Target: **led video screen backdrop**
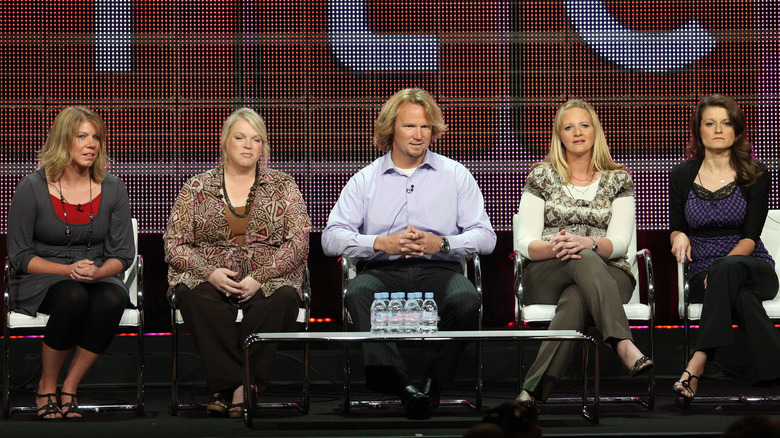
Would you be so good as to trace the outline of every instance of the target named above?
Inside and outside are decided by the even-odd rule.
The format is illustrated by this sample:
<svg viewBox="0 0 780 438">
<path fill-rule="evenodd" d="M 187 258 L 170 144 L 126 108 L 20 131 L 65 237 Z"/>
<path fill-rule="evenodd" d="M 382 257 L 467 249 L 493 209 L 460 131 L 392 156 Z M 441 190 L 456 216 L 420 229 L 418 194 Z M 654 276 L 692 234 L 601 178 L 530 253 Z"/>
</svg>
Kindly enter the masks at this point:
<svg viewBox="0 0 780 438">
<path fill-rule="evenodd" d="M 17 181 L 36 167 L 36 156 L 58 111 L 75 103 L 95 109 L 106 120 L 111 168 L 129 187 L 133 212 L 146 232 L 162 232 L 179 187 L 187 178 L 218 163 L 220 125 L 232 110 L 243 105 L 257 109 L 266 119 L 272 151 L 271 166 L 293 174 L 306 198 L 315 230 L 323 229 L 329 212 L 348 177 L 380 154 L 371 145 L 371 126 L 384 100 L 401 88 L 415 86 L 429 90 L 441 105 L 450 130 L 433 148 L 466 164 L 481 185 L 495 229 L 509 230 L 529 166 L 546 155 L 555 109 L 568 98 L 582 98 L 593 104 L 600 116 L 615 158 L 633 171 L 639 229 L 667 229 L 667 173 L 683 156 L 689 117 L 699 97 L 719 91 L 737 98 L 747 113 L 758 157 L 777 175 L 780 76 L 778 8 L 774 0 L 708 1 L 631 0 L 495 1 L 409 0 L 269 0 L 206 1 L 96 0 L 92 1 L 4 1 L 1 10 L 0 81 L 0 231 L 5 232 L 7 209 Z M 771 208 L 780 208 L 775 174 Z"/>
</svg>

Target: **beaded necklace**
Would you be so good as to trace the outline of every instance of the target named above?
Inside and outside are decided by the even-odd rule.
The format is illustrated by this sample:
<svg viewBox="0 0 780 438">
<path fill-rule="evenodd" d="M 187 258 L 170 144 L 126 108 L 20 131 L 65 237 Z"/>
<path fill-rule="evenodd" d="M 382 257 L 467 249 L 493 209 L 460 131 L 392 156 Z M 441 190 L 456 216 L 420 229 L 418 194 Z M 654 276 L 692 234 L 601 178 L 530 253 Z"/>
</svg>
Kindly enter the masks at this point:
<svg viewBox="0 0 780 438">
<path fill-rule="evenodd" d="M 66 200 L 64 197 L 61 185 L 61 181 L 58 180 L 58 186 L 56 187 L 60 195 L 60 199 L 63 211 L 63 215 L 65 224 L 65 232 L 68 239 L 67 244 L 70 264 L 76 263 L 71 250 L 72 239 L 73 239 L 67 218 L 67 214 L 65 207 Z M 89 196 L 90 212 L 89 216 L 90 222 L 89 221 L 88 239 L 85 256 L 88 256 L 91 247 L 93 231 L 93 218 L 94 220 L 93 208 L 92 185 L 90 179 L 89 188 Z M 78 204 L 77 210 L 82 211 L 81 208 L 82 204 Z"/>
<path fill-rule="evenodd" d="M 222 190 L 224 194 L 224 198 L 227 205 L 232 214 L 237 218 L 246 218 L 251 212 L 251 208 L 255 195 L 255 190 L 257 186 L 258 181 L 257 168 L 255 174 L 255 178 L 253 183 L 248 194 L 247 199 L 245 206 L 245 210 L 243 214 L 238 214 L 231 203 L 225 183 L 225 170 L 223 165 L 221 179 L 222 186 Z"/>
</svg>

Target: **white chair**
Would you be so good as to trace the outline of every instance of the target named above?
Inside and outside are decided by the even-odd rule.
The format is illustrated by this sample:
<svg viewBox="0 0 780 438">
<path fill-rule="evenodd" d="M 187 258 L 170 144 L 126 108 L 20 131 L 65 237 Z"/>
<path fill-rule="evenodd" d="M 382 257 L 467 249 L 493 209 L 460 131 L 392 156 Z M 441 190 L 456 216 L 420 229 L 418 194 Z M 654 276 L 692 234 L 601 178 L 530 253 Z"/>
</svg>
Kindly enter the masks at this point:
<svg viewBox="0 0 780 438">
<path fill-rule="evenodd" d="M 178 344 L 178 326 L 185 323 L 177 304 L 176 296 L 174 293 L 171 298 L 172 366 L 172 397 L 168 412 L 175 417 L 179 410 L 201 409 L 206 407 L 204 403 L 181 403 L 179 399 L 178 382 L 179 353 Z M 296 322 L 303 324 L 304 330 L 308 330 L 310 315 L 310 282 L 308 264 L 306 262 L 304 281 L 302 288 L 303 296 Z M 259 402 L 257 406 L 263 408 L 294 408 L 305 414 L 309 412 L 309 385 L 308 376 L 304 371 L 304 379 L 303 400 L 299 402 L 281 402 L 277 403 Z M 237 315 L 236 323 L 240 323 L 244 317 L 240 308 Z"/>
<path fill-rule="evenodd" d="M 344 413 L 349 413 L 351 407 L 378 407 L 392 405 L 401 405 L 400 401 L 375 400 L 365 401 L 352 401 L 350 394 L 350 373 L 349 344 L 345 342 L 344 351 L 344 377 L 343 394 L 344 400 L 343 407 Z M 482 347 L 481 342 L 476 342 L 476 397 L 475 401 L 464 399 L 442 399 L 439 405 L 465 405 L 478 410 L 482 407 L 483 390 L 482 373 Z M 343 255 L 339 260 L 341 264 L 342 274 L 342 318 L 344 331 L 349 331 L 352 320 L 347 310 L 345 298 L 349 281 L 357 275 L 357 260 Z M 479 302 L 478 330 L 482 330 L 483 316 L 482 279 L 480 259 L 478 253 L 469 255 L 469 260 L 462 262 L 464 276 L 468 277 L 468 261 L 472 263 L 473 267 L 474 283 Z"/>
<path fill-rule="evenodd" d="M 687 270 L 687 265 L 677 262 L 678 274 L 678 312 L 684 326 L 684 349 L 685 355 L 683 359 L 684 367 L 690 358 L 689 329 L 690 321 L 697 321 L 701 319 L 702 303 L 689 303 L 689 288 Z M 780 277 L 780 210 L 769 210 L 761 236 L 761 240 L 776 263 L 776 272 Z M 766 300 L 762 303 L 765 310 L 770 319 L 776 320 L 780 319 L 780 292 L 771 300 Z"/>
<path fill-rule="evenodd" d="M 137 396 L 135 404 L 79 405 L 81 410 L 92 411 L 112 411 L 135 410 L 138 415 L 143 415 L 144 409 L 143 399 L 144 395 L 144 350 L 143 346 L 144 328 L 143 295 L 143 258 L 138 252 L 138 231 L 137 220 L 133 217 L 132 222 L 135 244 L 135 255 L 133 264 L 123 273 L 123 279 L 129 290 L 129 297 L 133 307 L 124 310 L 119 326 L 123 331 L 134 329 L 137 339 Z M 6 323 L 3 329 L 5 358 L 3 367 L 4 391 L 2 408 L 4 417 L 9 417 L 12 412 L 36 412 L 37 408 L 33 406 L 15 407 L 10 406 L 10 339 L 11 331 L 38 332 L 45 328 L 49 318 L 48 314 L 38 313 L 34 317 L 11 311 L 9 304 L 10 282 L 13 277 L 8 259 L 6 257 L 4 277 L 5 282 L 3 308 L 6 318 Z"/>
<path fill-rule="evenodd" d="M 650 252 L 646 249 L 637 251 L 636 232 L 634 232 L 628 248 L 628 261 L 637 283 L 629 302 L 623 305 L 628 321 L 643 321 L 648 324 L 649 334 L 649 356 L 654 361 L 655 302 L 654 281 L 652 261 Z M 514 260 L 514 284 L 516 311 L 516 317 L 518 329 L 522 329 L 525 323 L 549 323 L 555 314 L 556 304 L 543 304 L 523 305 L 523 287 L 521 282 L 523 261 L 517 247 L 519 226 L 521 218 L 516 213 L 513 217 L 513 244 L 516 256 Z M 647 397 L 631 397 L 601 396 L 600 401 L 609 402 L 636 402 L 649 409 L 653 408 L 655 400 L 655 373 L 652 369 L 648 374 L 648 390 Z M 647 304 L 640 301 L 640 287 L 639 262 L 640 258 L 644 263 L 640 264 L 645 272 L 647 296 Z M 577 397 L 572 399 L 552 399 L 547 402 L 581 402 Z M 523 364 L 521 357 L 520 366 L 522 375 Z"/>
</svg>

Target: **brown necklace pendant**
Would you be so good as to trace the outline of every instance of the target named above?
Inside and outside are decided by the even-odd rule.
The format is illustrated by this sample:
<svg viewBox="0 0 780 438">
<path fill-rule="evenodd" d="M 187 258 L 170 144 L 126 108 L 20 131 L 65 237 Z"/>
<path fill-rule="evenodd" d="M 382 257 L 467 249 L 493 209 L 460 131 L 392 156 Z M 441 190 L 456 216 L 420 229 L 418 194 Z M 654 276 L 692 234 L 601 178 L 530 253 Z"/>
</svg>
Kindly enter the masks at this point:
<svg viewBox="0 0 780 438">
<path fill-rule="evenodd" d="M 226 188 L 225 179 L 225 172 L 223 166 L 222 172 L 222 176 L 221 180 L 222 185 L 222 189 L 224 196 L 225 201 L 231 213 L 237 218 L 243 219 L 250 215 L 251 211 L 251 207 L 254 199 L 254 194 L 257 184 L 258 179 L 256 170 L 255 174 L 255 178 L 253 183 L 248 194 L 247 199 L 245 206 L 245 210 L 243 214 L 238 214 L 234 208 L 231 202 Z"/>
</svg>

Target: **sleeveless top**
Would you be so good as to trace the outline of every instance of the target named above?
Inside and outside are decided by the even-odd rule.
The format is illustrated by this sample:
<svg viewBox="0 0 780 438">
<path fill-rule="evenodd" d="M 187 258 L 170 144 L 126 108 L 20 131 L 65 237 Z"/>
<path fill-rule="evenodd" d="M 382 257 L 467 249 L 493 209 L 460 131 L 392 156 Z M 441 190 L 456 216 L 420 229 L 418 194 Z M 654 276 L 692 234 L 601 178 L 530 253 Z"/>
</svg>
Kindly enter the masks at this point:
<svg viewBox="0 0 780 438">
<path fill-rule="evenodd" d="M 685 203 L 685 216 L 691 230 L 708 230 L 727 229 L 738 230 L 742 228 L 747 210 L 747 202 L 741 190 L 739 190 L 735 181 L 713 192 L 712 192 L 694 182 Z M 718 259 L 726 256 L 738 243 L 741 238 L 739 234 L 712 236 L 702 236 L 692 232 L 690 237 L 692 261 L 689 266 L 689 274 L 691 278 L 700 273 L 708 270 L 711 265 Z M 775 265 L 773 259 L 759 239 L 755 244 L 755 248 L 751 256 L 767 261 L 773 268 Z"/>
</svg>

